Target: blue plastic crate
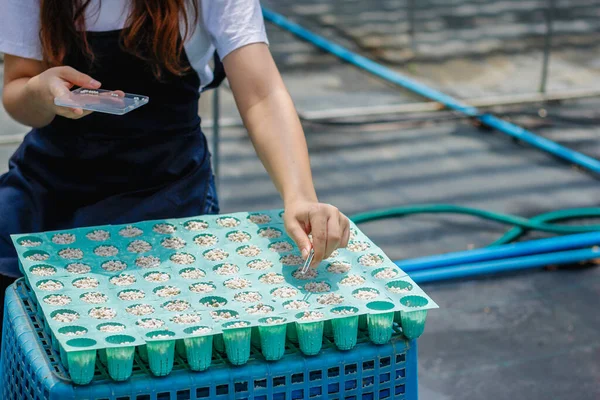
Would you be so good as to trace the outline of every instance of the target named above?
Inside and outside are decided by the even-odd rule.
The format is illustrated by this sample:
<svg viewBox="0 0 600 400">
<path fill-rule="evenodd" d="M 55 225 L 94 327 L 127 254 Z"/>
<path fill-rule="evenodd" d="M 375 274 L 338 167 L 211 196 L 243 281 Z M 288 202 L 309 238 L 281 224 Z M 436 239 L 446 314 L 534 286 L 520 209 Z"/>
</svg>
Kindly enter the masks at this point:
<svg viewBox="0 0 600 400">
<path fill-rule="evenodd" d="M 204 399 L 253 399 L 260 400 L 325 399 L 355 400 L 364 399 L 394 399 L 417 400 L 417 341 L 406 341 L 402 335 L 395 335 L 389 344 L 378 346 L 372 344 L 363 335 L 354 350 L 347 352 L 338 351 L 331 342 L 325 340 L 321 354 L 313 357 L 303 356 L 297 348 L 290 344 L 282 361 L 266 362 L 258 351 L 253 350 L 251 360 L 245 365 L 238 367 L 233 366 L 216 354 L 209 370 L 204 372 L 190 372 L 183 359 L 177 359 L 172 373 L 168 377 L 158 378 L 151 375 L 142 361 L 136 358 L 133 375 L 127 382 L 117 383 L 109 378 L 103 366 L 98 362 L 94 380 L 89 386 L 73 386 L 59 360 L 59 355 L 52 349 L 24 282 L 20 280 L 7 289 L 6 295 L 1 359 L 0 366 L 2 373 L 0 393 L 3 400 L 77 399 L 102 400 L 181 400 Z"/>
</svg>

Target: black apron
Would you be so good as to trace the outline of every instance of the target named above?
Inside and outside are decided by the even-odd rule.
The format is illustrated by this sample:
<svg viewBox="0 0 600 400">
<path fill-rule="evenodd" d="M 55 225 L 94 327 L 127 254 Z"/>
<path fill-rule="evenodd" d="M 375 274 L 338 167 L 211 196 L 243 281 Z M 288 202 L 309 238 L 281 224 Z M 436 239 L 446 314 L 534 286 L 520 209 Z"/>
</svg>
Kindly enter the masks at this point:
<svg viewBox="0 0 600 400">
<path fill-rule="evenodd" d="M 192 70 L 180 77 L 163 70 L 161 80 L 156 79 L 149 63 L 124 51 L 120 45 L 120 31 L 88 32 L 88 39 L 95 56 L 92 64 L 81 54 L 68 54 L 64 63 L 99 80 L 104 88 L 149 96 L 149 103 L 123 116 L 94 113 L 78 120 L 57 117 L 46 127 L 32 130 L 10 160 L 8 172 L 0 178 L 0 275 L 19 276 L 15 253 L 8 234 L 53 230 L 104 224 L 119 224 L 151 219 L 176 218 L 218 212 L 218 208 L 206 139 L 201 131 L 198 105 L 200 82 L 197 73 Z M 188 64 L 187 57 L 182 53 L 181 63 Z"/>
</svg>

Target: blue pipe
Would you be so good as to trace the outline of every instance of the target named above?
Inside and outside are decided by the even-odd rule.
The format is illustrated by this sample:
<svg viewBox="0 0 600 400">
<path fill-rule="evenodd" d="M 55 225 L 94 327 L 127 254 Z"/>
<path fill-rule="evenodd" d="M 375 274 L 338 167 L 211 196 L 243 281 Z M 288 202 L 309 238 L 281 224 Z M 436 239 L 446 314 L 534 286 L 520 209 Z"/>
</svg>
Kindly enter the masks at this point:
<svg viewBox="0 0 600 400">
<path fill-rule="evenodd" d="M 422 283 L 454 279 L 465 278 L 474 276 L 542 267 L 550 265 L 568 264 L 593 259 L 600 257 L 600 249 L 596 248 L 583 249 L 552 253 L 534 255 L 509 259 L 504 259 L 464 265 L 457 265 L 432 269 L 427 269 L 418 271 L 414 271 L 408 275 L 417 283 Z"/>
<path fill-rule="evenodd" d="M 266 20 L 286 30 L 341 59 L 381 78 L 441 104 L 452 110 L 457 111 L 475 119 L 488 126 L 558 157 L 571 162 L 596 173 L 600 173 L 600 161 L 560 145 L 555 142 L 539 136 L 514 124 L 500 119 L 490 114 L 481 114 L 478 109 L 441 92 L 433 89 L 369 59 L 352 52 L 347 49 L 328 40 L 323 37 L 311 32 L 299 25 L 292 22 L 283 16 L 264 7 L 262 7 L 263 15 Z"/>
<path fill-rule="evenodd" d="M 449 253 L 406 260 L 395 261 L 396 265 L 406 272 L 419 271 L 436 268 L 481 262 L 516 257 L 574 249 L 579 249 L 596 245 L 600 245 L 600 232 L 591 232 L 529 241 L 472 250 Z"/>
</svg>

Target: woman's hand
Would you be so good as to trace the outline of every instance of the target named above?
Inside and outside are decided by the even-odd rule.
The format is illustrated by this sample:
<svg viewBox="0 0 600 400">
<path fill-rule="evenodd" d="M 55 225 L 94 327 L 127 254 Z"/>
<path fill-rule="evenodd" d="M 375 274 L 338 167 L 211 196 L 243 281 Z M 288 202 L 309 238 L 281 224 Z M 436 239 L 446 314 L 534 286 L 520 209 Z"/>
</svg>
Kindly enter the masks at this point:
<svg viewBox="0 0 600 400">
<path fill-rule="evenodd" d="M 335 249 L 346 247 L 350 236 L 350 228 L 348 218 L 332 205 L 309 201 L 298 201 L 290 204 L 286 204 L 284 218 L 285 226 L 288 233 L 301 251 L 304 259 L 306 259 L 312 246 L 314 248 L 314 257 L 310 267 L 315 267 L 324 259 L 329 257 Z M 310 240 L 307 234 L 312 234 L 312 245 Z"/>
<path fill-rule="evenodd" d="M 50 113 L 72 119 L 78 119 L 90 114 L 90 111 L 79 108 L 73 108 L 58 106 L 54 104 L 54 98 L 62 96 L 69 93 L 70 89 L 74 86 L 78 86 L 90 89 L 98 89 L 101 85 L 101 83 L 86 75 L 70 67 L 62 66 L 48 69 L 40 74 L 33 77 L 27 82 L 26 88 L 35 100 L 39 102 L 40 106 Z"/>
</svg>

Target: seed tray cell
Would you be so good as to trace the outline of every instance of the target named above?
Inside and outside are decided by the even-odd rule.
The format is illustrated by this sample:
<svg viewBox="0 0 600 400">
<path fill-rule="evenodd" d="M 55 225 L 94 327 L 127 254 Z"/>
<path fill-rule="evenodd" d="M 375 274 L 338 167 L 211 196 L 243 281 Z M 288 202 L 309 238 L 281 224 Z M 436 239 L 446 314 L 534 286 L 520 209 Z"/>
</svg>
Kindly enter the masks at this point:
<svg viewBox="0 0 600 400">
<path fill-rule="evenodd" d="M 422 333 L 428 309 L 438 306 L 371 241 L 353 224 L 349 247 L 338 251 L 304 275 L 298 270 L 304 262 L 293 241 L 285 232 L 280 209 L 262 212 L 198 217 L 173 220 L 148 221 L 126 225 L 101 226 L 12 236 L 26 281 L 32 289 L 36 310 L 51 338 L 53 346 L 63 354 L 63 362 L 75 383 L 86 384 L 91 380 L 96 356 L 108 366 L 109 374 L 118 381 L 127 379 L 135 352 L 148 363 L 150 371 L 157 376 L 167 375 L 171 371 L 175 351 L 193 358 L 190 364 L 198 370 L 206 370 L 209 354 L 202 354 L 213 346 L 236 365 L 245 364 L 250 354 L 250 344 L 257 346 L 269 360 L 278 360 L 288 340 L 297 344 L 306 355 L 319 354 L 324 335 L 331 338 L 340 349 L 349 350 L 355 345 L 359 329 L 364 329 L 376 345 L 390 341 L 394 323 L 401 325 L 407 338 L 416 338 Z"/>
</svg>

